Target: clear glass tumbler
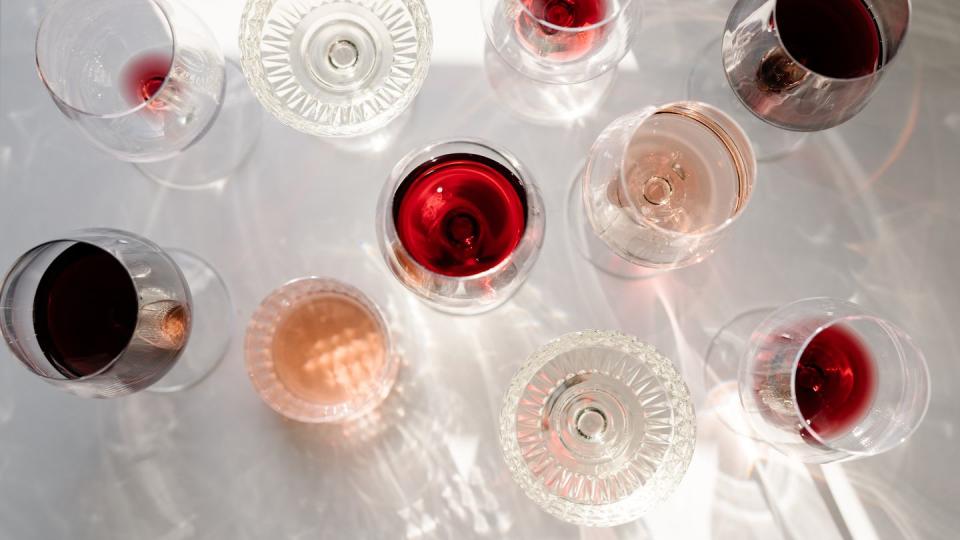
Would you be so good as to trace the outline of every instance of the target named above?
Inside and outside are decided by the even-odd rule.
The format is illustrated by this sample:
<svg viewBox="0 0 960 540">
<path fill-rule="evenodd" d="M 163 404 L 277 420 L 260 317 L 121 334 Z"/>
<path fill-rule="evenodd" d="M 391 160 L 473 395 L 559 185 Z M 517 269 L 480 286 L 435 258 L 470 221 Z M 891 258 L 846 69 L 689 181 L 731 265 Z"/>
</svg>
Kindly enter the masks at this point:
<svg viewBox="0 0 960 540">
<path fill-rule="evenodd" d="M 426 78 L 432 49 L 432 29 L 429 15 L 423 0 L 247 0 L 241 24 L 240 43 L 243 70 L 252 89 L 264 106 L 283 123 L 309 134 L 326 137 L 345 137 L 369 134 L 398 117 L 411 105 Z"/>
<path fill-rule="evenodd" d="M 735 380 L 749 435 L 768 443 L 778 450 L 805 462 L 822 463 L 855 459 L 885 452 L 904 442 L 917 429 L 927 410 L 930 394 L 930 379 L 924 355 L 901 329 L 852 303 L 831 298 L 811 298 L 791 303 L 777 309 L 754 310 L 740 316 L 724 327 L 714 339 L 707 354 L 707 380 L 721 385 Z"/>
<path fill-rule="evenodd" d="M 509 470 L 526 495 L 553 516 L 572 523 L 591 526 L 612 526 L 632 521 L 670 496 L 685 474 L 695 448 L 695 416 L 688 388 L 669 360 L 640 340 L 617 332 L 591 330 L 567 334 L 543 346 L 530 357 L 513 378 L 505 396 L 499 422 L 501 447 Z"/>
<path fill-rule="evenodd" d="M 545 218 L 540 192 L 526 168 L 513 156 L 484 142 L 473 139 L 435 143 L 406 155 L 395 167 L 380 196 L 377 212 L 379 246 L 389 268 L 404 286 L 433 308 L 454 314 L 473 314 L 491 310 L 505 302 L 522 285 L 536 260 L 543 242 Z"/>
<path fill-rule="evenodd" d="M 594 78 L 613 69 L 627 53 L 639 27 L 642 13 L 640 0 L 484 0 L 482 9 L 486 33 L 490 43 L 507 64 L 526 76 L 543 82 L 559 84 L 580 83 Z"/>
<path fill-rule="evenodd" d="M 148 240 L 131 233 L 109 229 L 91 229 L 39 245 L 18 258 L 0 287 L 0 330 L 13 353 L 32 372 L 45 381 L 83 397 L 108 398 L 126 395 L 147 388 L 157 391 L 176 391 L 192 385 L 206 377 L 224 356 L 229 342 L 232 307 L 224 284 L 212 268 L 192 254 L 176 250 L 164 251 Z"/>
<path fill-rule="evenodd" d="M 396 379 L 399 362 L 393 349 L 388 327 L 381 312 L 369 298 L 356 288 L 333 279 L 309 277 L 291 281 L 269 294 L 256 310 L 248 326 L 245 345 L 247 371 L 258 394 L 275 411 L 293 420 L 312 423 L 343 421 L 361 416 L 378 406 L 388 395 Z"/>
<path fill-rule="evenodd" d="M 743 212 L 751 195 L 756 174 L 756 164 L 749 140 L 733 119 L 714 107 L 699 102 L 677 102 L 661 106 L 650 106 L 617 119 L 601 133 L 591 149 L 581 177 L 572 184 L 568 199 L 568 216 L 576 244 L 581 253 L 602 270 L 621 277 L 641 277 L 653 271 L 677 268 L 697 263 L 711 254 L 726 231 Z"/>
</svg>

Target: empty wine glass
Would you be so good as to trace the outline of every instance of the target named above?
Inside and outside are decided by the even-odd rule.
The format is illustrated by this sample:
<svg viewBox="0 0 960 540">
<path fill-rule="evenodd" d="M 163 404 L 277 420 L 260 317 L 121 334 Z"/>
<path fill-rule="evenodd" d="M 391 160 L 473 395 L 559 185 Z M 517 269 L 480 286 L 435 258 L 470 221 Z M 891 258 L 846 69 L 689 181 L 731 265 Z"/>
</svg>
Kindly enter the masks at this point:
<svg viewBox="0 0 960 540">
<path fill-rule="evenodd" d="M 247 0 L 241 24 L 240 43 L 243 70 L 252 89 L 263 105 L 282 122 L 305 133 L 327 137 L 339 137 L 363 135 L 377 130 L 396 118 L 410 106 L 425 80 L 432 50 L 432 29 L 428 11 L 421 0 Z"/>
<path fill-rule="evenodd" d="M 258 394 L 274 410 L 291 419 L 311 423 L 344 421 L 360 416 L 376 407 L 386 398 L 396 379 L 399 362 L 393 349 L 388 327 L 381 312 L 369 298 L 356 288 L 332 279 L 310 277 L 291 281 L 269 294 L 256 310 L 248 326 L 245 345 L 247 371 Z"/>
<path fill-rule="evenodd" d="M 540 193 L 529 173 L 513 156 L 486 143 L 473 139 L 435 143 L 407 155 L 395 166 L 379 197 L 377 231 L 381 252 L 389 268 L 402 284 L 430 306 L 449 313 L 474 314 L 490 310 L 502 304 L 522 285 L 539 254 L 543 241 L 545 217 Z"/>
<path fill-rule="evenodd" d="M 701 261 L 711 253 L 732 223 L 741 215 L 750 198 L 756 173 L 756 165 L 750 142 L 735 121 L 714 107 L 698 102 L 678 102 L 660 106 L 650 106 L 617 119 L 602 132 L 592 147 L 581 176 L 575 180 L 569 192 L 567 213 L 575 243 L 582 254 L 600 269 L 617 276 L 632 278 L 647 276 L 653 272 L 687 266 Z"/>
<path fill-rule="evenodd" d="M 709 44 L 695 65 L 688 84 L 690 97 L 722 104 L 732 112 L 750 134 L 762 159 L 771 159 L 785 155 L 797 147 L 803 138 L 797 133 L 825 130 L 847 121 L 863 109 L 898 52 L 906 35 L 910 16 L 910 0 L 739 0 L 731 11 L 721 40 Z M 752 114 L 739 114 L 744 108 Z"/>
<path fill-rule="evenodd" d="M 547 344 L 531 355 L 513 378 L 506 393 L 500 415 L 500 443 L 507 466 L 525 494 L 553 516 L 572 523 L 591 526 L 612 526 L 632 521 L 668 497 L 682 479 L 691 460 L 695 443 L 695 416 L 688 388 L 670 361 L 650 346 L 619 332 L 589 330 L 567 334 Z"/>
<path fill-rule="evenodd" d="M 560 84 L 580 83 L 594 78 L 614 68 L 627 53 L 641 21 L 641 2 L 637 0 L 484 0 L 482 9 L 485 29 L 489 41 L 505 62 L 526 76 L 544 82 Z"/>
<path fill-rule="evenodd" d="M 34 247 L 16 261 L 0 287 L 0 329 L 10 349 L 29 370 L 47 382 L 84 397 L 109 398 L 126 395 L 148 387 L 157 391 L 175 391 L 191 386 L 207 376 L 225 354 L 229 341 L 232 309 L 226 287 L 213 269 L 195 255 L 179 250 L 164 251 L 150 241 L 128 232 L 109 229 L 89 229 Z"/>
<path fill-rule="evenodd" d="M 790 303 L 778 309 L 754 310 L 741 315 L 721 329 L 712 342 L 706 360 L 707 379 L 720 389 L 735 385 L 742 409 L 742 418 L 749 435 L 764 441 L 783 453 L 811 463 L 823 463 L 861 458 L 885 452 L 904 442 L 920 424 L 928 408 L 930 379 L 924 355 L 901 329 L 849 302 L 827 298 L 812 298 Z M 740 427 L 728 419 L 726 423 L 735 429 Z"/>
<path fill-rule="evenodd" d="M 217 140 L 215 154 L 197 144 L 211 128 L 224 102 L 226 80 L 225 59 L 212 33 L 193 12 L 173 0 L 62 0 L 51 7 L 42 20 L 36 39 L 36 63 L 42 80 L 58 108 L 82 130 L 90 140 L 119 159 L 136 163 L 146 175 L 166 184 L 181 187 L 200 187 L 223 178 L 247 155 L 259 131 L 259 112 L 251 113 L 248 104 L 239 101 L 230 108 L 230 124 L 237 115 L 244 118 L 226 140 Z"/>
</svg>

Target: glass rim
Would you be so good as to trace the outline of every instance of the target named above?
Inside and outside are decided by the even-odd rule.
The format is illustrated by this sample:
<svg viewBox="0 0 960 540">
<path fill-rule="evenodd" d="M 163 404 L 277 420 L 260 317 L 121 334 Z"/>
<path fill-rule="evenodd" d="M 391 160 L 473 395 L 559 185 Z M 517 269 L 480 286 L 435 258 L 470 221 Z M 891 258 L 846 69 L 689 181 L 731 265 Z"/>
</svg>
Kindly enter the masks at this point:
<svg viewBox="0 0 960 540">
<path fill-rule="evenodd" d="M 892 64 L 897 56 L 899 56 L 899 51 L 907 34 L 906 28 L 908 28 L 912 17 L 912 0 L 902 0 L 906 7 L 906 22 L 903 36 L 891 55 L 883 60 L 883 62 L 873 71 L 869 73 L 855 77 L 834 77 L 823 74 L 808 67 L 797 59 L 790 51 L 788 47 L 784 44 L 779 28 L 776 11 L 780 0 L 774 0 L 773 12 L 773 17 L 776 22 L 773 32 L 778 44 L 790 60 L 806 72 L 829 81 L 846 82 L 855 82 L 879 76 Z M 870 10 L 872 20 L 876 23 L 877 18 L 874 14 L 873 10 Z M 880 36 L 882 45 L 887 42 Z"/>
<path fill-rule="evenodd" d="M 88 111 L 69 103 L 51 87 L 42 65 L 39 52 L 40 38 L 51 18 L 61 9 L 71 2 L 71 0 L 59 0 L 46 11 L 42 18 L 35 38 L 34 49 L 35 64 L 40 78 L 45 88 L 58 103 L 76 113 L 87 117 L 107 119 L 121 118 L 147 108 L 154 103 L 167 87 L 170 80 L 170 75 L 178 49 L 176 35 L 169 11 L 162 4 L 162 0 L 139 0 L 158 9 L 160 13 L 163 24 L 168 30 L 170 38 L 169 42 L 170 62 L 168 72 L 160 86 L 148 99 L 134 106 L 117 112 L 99 113 Z"/>
<path fill-rule="evenodd" d="M 271 409 L 285 417 L 298 421 L 312 423 L 329 423 L 348 420 L 366 413 L 385 399 L 386 395 L 383 391 L 371 392 L 353 406 L 353 401 L 341 401 L 333 403 L 321 404 L 307 400 L 288 389 L 281 383 L 276 384 L 285 397 L 308 414 L 292 415 L 265 397 L 271 388 L 262 384 L 260 377 L 255 376 L 253 367 L 256 362 L 266 360 L 273 364 L 272 354 L 250 351 L 250 341 L 256 337 L 274 337 L 276 329 L 266 332 L 257 332 L 254 326 L 262 312 L 269 304 L 292 292 L 307 293 L 288 305 L 294 307 L 319 295 L 329 295 L 347 299 L 367 313 L 377 326 L 384 345 L 383 364 L 376 374 L 376 384 L 391 389 L 394 383 L 391 379 L 399 364 L 399 359 L 394 349 L 394 342 L 385 316 L 379 305 L 358 287 L 336 278 L 313 275 L 308 275 L 291 279 L 271 290 L 258 304 L 249 320 L 244 341 L 244 359 L 245 369 L 257 394 Z"/>
<path fill-rule="evenodd" d="M 134 238 L 158 249 L 160 253 L 169 258 L 166 252 L 148 240 L 138 235 L 117 229 L 99 228 L 92 228 L 79 230 L 69 236 L 46 241 L 29 249 L 15 260 L 0 283 L 0 294 L 6 292 L 11 279 L 14 273 L 23 269 L 18 267 L 29 258 L 57 244 L 68 243 L 72 245 L 79 244 L 86 244 L 106 253 L 118 262 L 124 269 L 132 289 L 137 294 L 137 312 L 138 316 L 135 326 L 121 351 L 102 367 L 96 371 L 79 377 L 52 377 L 36 370 L 17 353 L 14 353 L 30 371 L 42 379 L 50 381 L 84 382 L 98 377 L 111 370 L 124 356 L 128 351 L 136 336 L 141 323 L 139 315 L 145 305 L 128 266 L 120 259 L 108 250 L 88 240 L 83 239 L 83 235 L 94 234 L 117 235 Z M 0 329 L 6 339 L 6 324 L 1 324 Z M 179 266 L 173 263 L 182 280 L 183 276 Z M 44 359 L 51 361 L 45 355 Z"/>
<path fill-rule="evenodd" d="M 521 248 L 535 240 L 535 229 L 531 218 L 533 209 L 543 207 L 542 198 L 537 185 L 529 171 L 513 154 L 485 140 L 478 138 L 452 138 L 436 140 L 418 149 L 411 151 L 398 161 L 391 173 L 389 181 L 390 189 L 389 197 L 384 200 L 385 205 L 380 219 L 384 220 L 385 231 L 397 237 L 397 246 L 409 264 L 422 274 L 452 282 L 462 283 L 495 275 L 513 263 Z M 462 276 L 447 275 L 430 270 L 414 258 L 399 239 L 393 214 L 393 204 L 399 188 L 409 173 L 408 169 L 411 164 L 425 161 L 427 155 L 438 148 L 458 144 L 482 148 L 491 152 L 504 160 L 508 166 L 514 170 L 524 189 L 527 211 L 523 234 L 508 256 L 495 265 L 478 273 Z M 434 158 L 450 154 L 446 152 L 436 152 Z"/>
<path fill-rule="evenodd" d="M 738 193 L 746 195 L 738 198 L 738 203 L 732 214 L 722 222 L 705 230 L 694 232 L 682 232 L 666 228 L 644 217 L 636 202 L 626 197 L 630 210 L 638 216 L 638 223 L 666 236 L 677 238 L 704 238 L 716 235 L 731 226 L 745 210 L 752 198 L 753 186 L 756 180 L 757 164 L 750 140 L 740 125 L 731 117 L 720 109 L 707 103 L 690 100 L 684 100 L 646 107 L 637 113 L 637 123 L 632 128 L 621 149 L 621 158 L 618 162 L 619 168 L 619 187 L 626 192 L 627 186 L 626 168 L 623 164 L 634 135 L 647 121 L 657 114 L 680 114 L 681 110 L 685 116 L 701 124 L 715 135 L 730 153 L 738 180 Z M 717 115 L 736 130 L 733 137 L 714 119 L 700 111 L 689 107 L 695 105 Z M 745 142 L 745 149 L 738 144 L 736 138 Z"/>
<path fill-rule="evenodd" d="M 634 0 L 621 0 L 619 8 L 606 16 L 603 20 L 593 24 L 577 27 L 570 27 L 557 25 L 549 22 L 536 15 L 520 0 L 513 0 L 519 4 L 522 11 L 537 22 L 537 24 L 558 32 L 563 32 L 573 34 L 594 30 L 608 25 L 621 16 Z"/>
<path fill-rule="evenodd" d="M 903 345 L 911 345 L 918 361 L 928 388 L 930 379 L 929 370 L 925 357 L 920 349 L 913 345 L 908 335 L 895 325 L 885 319 L 869 313 L 857 304 L 844 301 L 845 306 L 854 308 L 854 313 L 831 316 L 815 328 L 803 341 L 791 361 L 790 393 L 794 415 L 803 422 L 806 420 L 799 407 L 796 389 L 796 376 L 802 354 L 818 335 L 829 328 L 858 321 L 865 321 L 873 324 L 882 329 L 887 337 L 895 346 L 900 364 L 903 365 L 908 355 Z M 837 438 L 824 437 L 809 425 L 805 425 L 804 429 L 811 434 L 817 442 L 827 448 L 853 456 L 867 456 L 874 455 L 890 447 L 879 446 L 868 450 L 854 449 L 836 445 Z M 926 393 L 923 409 L 907 433 L 902 436 L 903 441 L 909 437 L 920 425 L 928 410 L 930 401 L 930 392 Z M 803 299 L 787 305 L 788 306 L 813 300 L 837 300 L 824 297 Z M 865 416 L 857 419 L 856 426 L 864 420 Z"/>
</svg>

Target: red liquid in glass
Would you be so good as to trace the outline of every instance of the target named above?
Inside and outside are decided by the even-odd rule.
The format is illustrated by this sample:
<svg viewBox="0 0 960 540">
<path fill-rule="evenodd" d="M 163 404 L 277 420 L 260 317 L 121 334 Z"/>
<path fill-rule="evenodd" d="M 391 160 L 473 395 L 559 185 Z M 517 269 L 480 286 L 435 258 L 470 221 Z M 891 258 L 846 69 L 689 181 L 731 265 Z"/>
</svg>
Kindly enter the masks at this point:
<svg viewBox="0 0 960 540">
<path fill-rule="evenodd" d="M 54 259 L 41 278 L 34 299 L 34 327 L 39 345 L 55 368 L 70 379 L 97 373 L 124 350 L 132 337 L 137 322 L 138 295 L 130 276 L 119 260 L 105 250 L 90 244 L 78 243 L 65 250 Z"/>
<path fill-rule="evenodd" d="M 393 215 L 399 239 L 412 258 L 428 270 L 442 275 L 462 277 L 477 274 L 497 265 L 511 254 L 520 242 L 526 225 L 526 201 L 521 181 L 504 166 L 488 158 L 471 154 L 449 154 L 434 159 L 419 166 L 403 180 L 395 197 Z"/>
<path fill-rule="evenodd" d="M 170 56 L 162 53 L 144 53 L 130 60 L 124 68 L 121 76 L 126 98 L 131 104 L 138 104 L 149 100 L 159 91 L 167 77 L 172 63 Z"/>
<path fill-rule="evenodd" d="M 606 0 L 521 0 L 526 10 L 521 11 L 516 24 L 516 31 L 522 42 L 534 53 L 558 61 L 569 61 L 579 58 L 589 51 L 600 38 L 604 28 L 596 28 L 578 31 L 577 29 L 591 26 L 603 21 L 607 13 Z"/>
<path fill-rule="evenodd" d="M 816 73 L 833 78 L 853 78 L 874 73 L 881 61 L 881 39 L 877 24 L 870 10 L 862 0 L 778 0 L 775 9 L 775 20 L 781 40 L 786 50 L 795 60 Z"/>
<path fill-rule="evenodd" d="M 875 390 L 876 378 L 873 360 L 863 343 L 850 330 L 835 324 L 819 332 L 809 343 L 803 351 L 795 374 L 795 385 L 798 408 L 811 429 L 822 437 L 833 438 L 850 430 L 866 413 L 872 402 Z"/>
</svg>

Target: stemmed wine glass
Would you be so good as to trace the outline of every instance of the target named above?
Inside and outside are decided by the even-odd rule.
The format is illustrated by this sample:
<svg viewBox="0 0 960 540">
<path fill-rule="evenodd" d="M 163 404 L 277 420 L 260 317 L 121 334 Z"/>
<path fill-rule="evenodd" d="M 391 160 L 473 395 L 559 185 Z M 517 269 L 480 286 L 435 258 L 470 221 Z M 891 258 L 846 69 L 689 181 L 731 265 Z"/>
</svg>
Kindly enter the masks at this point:
<svg viewBox="0 0 960 540">
<path fill-rule="evenodd" d="M 791 303 L 777 309 L 754 310 L 741 315 L 721 329 L 711 344 L 706 360 L 707 379 L 720 391 L 735 384 L 743 415 L 721 416 L 736 431 L 746 426 L 746 434 L 764 441 L 783 453 L 811 463 L 823 463 L 861 458 L 885 452 L 904 442 L 920 424 L 928 408 L 930 380 L 924 355 L 901 329 L 852 303 L 831 298 L 811 298 Z"/>
<path fill-rule="evenodd" d="M 399 116 L 412 104 L 426 77 L 432 49 L 432 30 L 430 18 L 423 0 L 247 0 L 241 22 L 240 45 L 243 70 L 254 93 L 263 105 L 282 122 L 305 133 L 326 137 L 350 137 L 368 134 L 384 126 Z"/>
<path fill-rule="evenodd" d="M 30 371 L 47 382 L 83 397 L 107 398 L 118 397 L 148 388 L 166 393 L 189 387 L 208 375 L 227 351 L 233 311 L 226 287 L 214 270 L 200 258 L 182 250 L 163 250 L 145 238 L 127 232 L 110 229 L 89 229 L 34 247 L 17 260 L 0 286 L 0 331 L 11 350 Z"/>
<path fill-rule="evenodd" d="M 547 344 L 531 355 L 513 378 L 506 393 L 499 420 L 501 448 L 510 472 L 526 494 L 552 516 L 572 523 L 591 526 L 612 526 L 632 521 L 668 497 L 682 479 L 691 460 L 695 444 L 695 417 L 689 390 L 670 361 L 650 346 L 619 332 L 589 330 L 567 334 Z"/>
<path fill-rule="evenodd" d="M 620 277 L 635 278 L 700 262 L 711 253 L 731 225 L 743 212 L 750 198 L 756 173 L 756 165 L 751 144 L 736 122 L 715 107 L 699 102 L 678 102 L 659 106 L 650 106 L 617 119 L 604 130 L 591 148 L 585 167 L 569 190 L 567 216 L 574 240 L 581 253 L 600 269 Z"/>
<path fill-rule="evenodd" d="M 388 395 L 396 379 L 399 361 L 393 346 L 388 326 L 380 309 L 361 291 L 350 285 L 328 278 L 309 277 L 293 280 L 269 294 L 258 307 L 248 326 L 245 345 L 247 371 L 258 394 L 272 409 L 293 420 L 314 423 L 344 421 L 358 417 L 378 406 Z"/>
<path fill-rule="evenodd" d="M 803 138 L 797 133 L 825 130 L 847 121 L 863 109 L 899 51 L 907 31 L 911 11 L 909 0 L 739 0 L 729 14 L 719 49 L 716 42 L 709 44 L 695 66 L 688 83 L 688 92 L 694 99 L 705 99 L 727 106 L 750 134 L 762 159 L 771 159 L 785 155 L 797 147 Z M 753 115 L 738 114 L 745 109 Z"/>
<path fill-rule="evenodd" d="M 36 59 L 39 75 L 58 108 L 97 145 L 121 160 L 133 162 L 148 176 L 166 185 L 188 188 L 203 187 L 222 180 L 246 158 L 259 132 L 260 113 L 240 96 L 231 97 L 228 108 L 223 107 L 228 88 L 224 57 L 211 31 L 193 12 L 175 0 L 62 0 L 50 8 L 42 20 L 36 39 Z M 211 129 L 216 120 L 222 129 Z"/>
<path fill-rule="evenodd" d="M 586 113 L 604 98 L 614 78 L 615 68 L 629 50 L 641 22 L 641 0 L 483 0 L 482 12 L 488 43 L 485 65 L 491 84 L 503 102 L 520 115 L 538 122 L 568 121 Z"/>
<path fill-rule="evenodd" d="M 457 140 L 435 143 L 407 155 L 395 166 L 379 197 L 377 231 L 381 252 L 389 268 L 402 284 L 430 306 L 449 313 L 473 314 L 491 310 L 505 302 L 523 283 L 538 255 L 543 242 L 545 214 L 539 190 L 523 165 L 509 153 L 477 140 Z"/>
</svg>

